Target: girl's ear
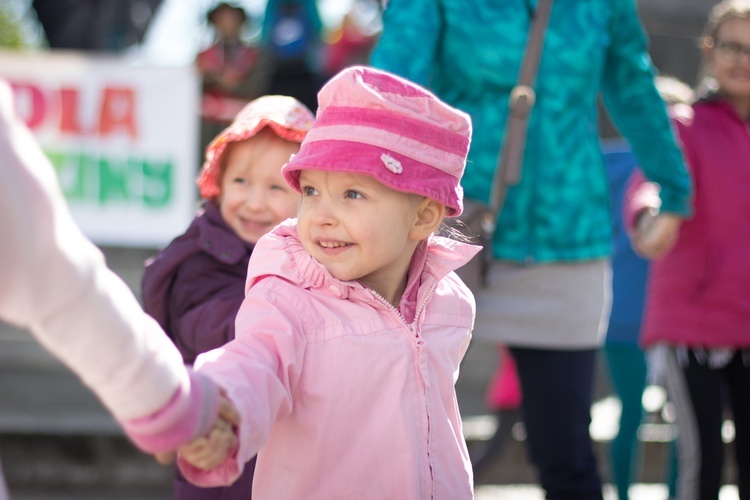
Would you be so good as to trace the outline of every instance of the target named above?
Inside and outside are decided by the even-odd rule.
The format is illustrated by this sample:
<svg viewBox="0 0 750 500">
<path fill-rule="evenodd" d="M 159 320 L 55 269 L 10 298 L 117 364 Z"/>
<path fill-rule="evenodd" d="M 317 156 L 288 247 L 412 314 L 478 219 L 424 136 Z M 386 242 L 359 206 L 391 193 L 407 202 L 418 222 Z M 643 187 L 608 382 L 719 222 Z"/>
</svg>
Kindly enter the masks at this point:
<svg viewBox="0 0 750 500">
<path fill-rule="evenodd" d="M 439 228 L 445 216 L 446 210 L 445 206 L 427 197 L 421 199 L 417 206 L 417 210 L 414 224 L 410 233 L 412 239 L 419 241 L 427 238 Z"/>
</svg>

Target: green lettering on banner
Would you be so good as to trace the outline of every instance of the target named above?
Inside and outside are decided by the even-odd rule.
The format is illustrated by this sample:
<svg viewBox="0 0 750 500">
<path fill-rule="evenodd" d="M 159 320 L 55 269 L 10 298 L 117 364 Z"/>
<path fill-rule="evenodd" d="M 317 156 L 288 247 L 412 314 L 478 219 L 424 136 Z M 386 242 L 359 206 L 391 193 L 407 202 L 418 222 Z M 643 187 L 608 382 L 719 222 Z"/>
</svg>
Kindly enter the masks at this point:
<svg viewBox="0 0 750 500">
<path fill-rule="evenodd" d="M 129 169 L 130 161 L 126 162 L 105 158 L 101 158 L 99 162 L 100 181 L 99 197 L 99 201 L 103 206 L 110 202 L 124 202 L 129 201 L 130 196 L 130 192 L 128 188 Z"/>
<path fill-rule="evenodd" d="M 173 178 L 173 173 L 174 169 L 171 161 L 169 162 L 143 162 L 143 200 L 145 205 L 155 209 L 168 203 L 172 196 Z"/>
<path fill-rule="evenodd" d="M 66 198 L 70 201 L 79 201 L 83 200 L 83 183 L 81 163 L 81 156 L 78 154 L 72 154 L 56 151 L 47 151 L 46 153 L 49 159 L 57 171 L 61 188 Z"/>
<path fill-rule="evenodd" d="M 57 172 L 64 195 L 70 201 L 106 206 L 110 204 L 138 204 L 151 209 L 158 209 L 169 204 L 173 196 L 174 162 L 145 161 L 141 158 L 115 158 L 88 154 L 84 152 L 56 151 L 45 151 Z"/>
</svg>

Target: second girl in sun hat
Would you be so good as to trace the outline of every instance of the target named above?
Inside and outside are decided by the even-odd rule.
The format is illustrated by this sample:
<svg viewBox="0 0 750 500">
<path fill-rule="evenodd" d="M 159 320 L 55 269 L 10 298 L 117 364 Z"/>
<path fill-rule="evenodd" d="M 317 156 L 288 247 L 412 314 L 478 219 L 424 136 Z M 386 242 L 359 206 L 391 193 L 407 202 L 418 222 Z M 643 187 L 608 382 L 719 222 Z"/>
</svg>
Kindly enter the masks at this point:
<svg viewBox="0 0 750 500">
<path fill-rule="evenodd" d="M 435 235 L 445 216 L 458 216 L 462 209 L 461 179 L 472 133 L 469 116 L 445 104 L 429 92 L 397 76 L 367 67 L 348 67 L 321 89 L 317 119 L 297 155 L 282 169 L 286 181 L 303 195 L 297 219 L 285 222 L 260 239 L 250 260 L 245 298 L 237 317 L 235 341 L 198 357 L 195 367 L 221 385 L 242 416 L 236 431 L 239 447 L 228 454 L 203 439 L 182 448 L 178 463 L 187 480 L 203 486 L 227 485 L 237 478 L 249 458 L 258 454 L 253 496 L 257 499 L 357 498 L 466 499 L 473 497 L 473 480 L 454 387 L 470 339 L 475 309 L 472 294 L 453 271 L 476 255 L 480 248 Z"/>
<path fill-rule="evenodd" d="M 314 119 L 312 113 L 302 104 L 290 96 L 262 96 L 247 104 L 235 118 L 232 124 L 220 133 L 207 147 L 206 158 L 198 183 L 201 195 L 205 202 L 188 229 L 154 258 L 149 260 L 143 276 L 143 300 L 146 311 L 158 321 L 179 349 L 186 363 L 192 364 L 199 353 L 221 346 L 235 337 L 235 317 L 243 300 L 248 261 L 255 245 L 261 237 L 282 221 L 295 216 L 300 195 L 285 184 L 280 169 L 299 148 Z M 188 483 L 178 472 L 174 482 L 174 499 L 178 500 L 249 499 L 251 494 L 253 467 L 251 462 L 238 480 L 226 488 L 199 488 Z"/>
</svg>

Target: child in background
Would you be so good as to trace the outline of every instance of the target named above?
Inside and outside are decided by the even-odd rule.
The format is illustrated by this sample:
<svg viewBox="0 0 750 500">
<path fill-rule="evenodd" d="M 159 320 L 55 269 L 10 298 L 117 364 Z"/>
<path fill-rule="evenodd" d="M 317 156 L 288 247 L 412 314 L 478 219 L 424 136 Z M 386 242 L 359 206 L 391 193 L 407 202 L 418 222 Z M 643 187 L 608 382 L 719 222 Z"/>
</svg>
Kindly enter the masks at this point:
<svg viewBox="0 0 750 500">
<path fill-rule="evenodd" d="M 676 408 L 679 458 L 678 498 L 718 498 L 725 450 L 722 439 L 723 391 L 728 393 L 735 426 L 734 448 L 737 465 L 740 498 L 750 498 L 750 377 L 750 261 L 747 257 L 750 240 L 748 228 L 750 165 L 750 3 L 746 0 L 726 0 L 713 7 L 703 40 L 704 58 L 713 74 L 711 83 L 693 105 L 676 113 L 676 124 L 683 150 L 695 182 L 695 216 L 679 225 L 679 232 L 670 231 L 671 222 L 660 222 L 664 215 L 650 216 L 658 210 L 658 204 L 653 202 L 656 187 L 648 182 L 636 187 L 631 194 L 632 223 L 636 228 L 633 245 L 641 254 L 652 259 L 641 340 L 645 348 L 661 343 L 668 344 L 666 375 L 669 395 Z"/>
<path fill-rule="evenodd" d="M 145 310 L 157 320 L 180 350 L 185 363 L 192 364 L 198 354 L 223 345 L 235 336 L 235 317 L 244 297 L 244 287 L 250 255 L 259 238 L 281 222 L 295 216 L 300 195 L 287 186 L 281 174 L 281 168 L 298 149 L 314 118 L 310 111 L 296 99 L 285 96 L 264 96 L 251 102 L 238 114 L 233 123 L 212 141 L 206 151 L 206 161 L 198 181 L 201 195 L 206 201 L 185 233 L 174 240 L 161 253 L 147 262 L 142 287 Z M 227 488 L 205 489 L 188 484 L 178 473 L 174 485 L 175 498 L 206 499 L 250 499 L 253 467 L 251 462 L 238 482 Z"/>
<path fill-rule="evenodd" d="M 253 495 L 257 499 L 356 498 L 467 499 L 473 496 L 471 469 L 454 387 L 473 327 L 474 303 L 471 293 L 453 271 L 479 252 L 477 247 L 435 235 L 445 216 L 456 217 L 463 211 L 461 184 L 472 128 L 467 115 L 444 104 L 432 94 L 406 80 L 375 69 L 355 66 L 344 70 L 326 84 L 320 92 L 318 117 L 299 152 L 282 170 L 288 184 L 303 194 L 298 219 L 283 223 L 259 241 L 249 264 L 245 299 L 237 316 L 237 339 L 197 358 L 196 369 L 214 379 L 237 406 L 242 419 L 236 431 L 240 447 L 218 460 L 204 441 L 182 448 L 178 464 L 186 477 L 197 485 L 210 486 L 232 483 L 242 471 L 245 462 L 258 453 Z"/>
</svg>

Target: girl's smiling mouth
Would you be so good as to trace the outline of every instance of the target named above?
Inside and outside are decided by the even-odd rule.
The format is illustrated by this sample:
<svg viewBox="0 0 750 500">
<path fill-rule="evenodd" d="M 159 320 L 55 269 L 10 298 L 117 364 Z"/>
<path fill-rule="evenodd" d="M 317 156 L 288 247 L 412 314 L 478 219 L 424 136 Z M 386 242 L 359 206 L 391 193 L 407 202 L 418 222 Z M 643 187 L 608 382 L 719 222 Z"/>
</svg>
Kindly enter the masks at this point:
<svg viewBox="0 0 750 500">
<path fill-rule="evenodd" d="M 323 252 L 328 255 L 335 255 L 340 253 L 354 244 L 350 243 L 344 242 L 339 241 L 319 240 L 317 243 Z"/>
</svg>

